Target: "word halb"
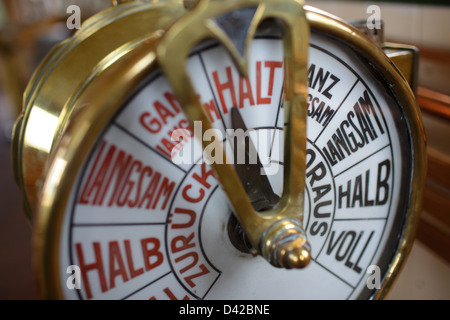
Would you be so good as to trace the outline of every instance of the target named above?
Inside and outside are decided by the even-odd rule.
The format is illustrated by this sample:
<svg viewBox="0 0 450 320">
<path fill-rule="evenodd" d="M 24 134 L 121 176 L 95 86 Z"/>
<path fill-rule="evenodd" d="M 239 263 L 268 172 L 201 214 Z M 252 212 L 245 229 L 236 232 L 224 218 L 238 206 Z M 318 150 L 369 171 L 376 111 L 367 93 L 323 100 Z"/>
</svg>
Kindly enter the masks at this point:
<svg viewBox="0 0 450 320">
<path fill-rule="evenodd" d="M 95 287 L 100 287 L 100 291 L 103 293 L 115 288 L 117 279 L 120 278 L 124 283 L 156 268 L 162 264 L 164 259 L 159 238 L 151 238 L 139 239 L 140 252 L 132 249 L 133 247 L 131 239 L 126 239 L 122 241 L 113 240 L 103 244 L 97 241 L 92 243 L 92 249 L 95 257 L 94 261 L 87 261 L 85 257 L 85 253 L 87 245 L 80 242 L 75 244 L 75 249 L 87 299 L 93 298 L 91 286 L 94 282 Z M 138 255 L 143 259 L 142 265 L 138 265 L 136 260 Z M 104 261 L 103 257 L 108 257 Z"/>
<path fill-rule="evenodd" d="M 338 208 L 346 207 L 347 208 L 363 207 L 380 206 L 386 204 L 389 198 L 389 194 L 390 188 L 389 181 L 391 169 L 391 163 L 388 158 L 377 165 L 376 184 L 370 183 L 370 175 L 371 169 L 366 170 L 364 174 L 359 174 L 353 179 L 348 180 L 347 183 L 338 187 Z M 375 187 L 375 197 L 370 197 L 370 190 Z"/>
</svg>

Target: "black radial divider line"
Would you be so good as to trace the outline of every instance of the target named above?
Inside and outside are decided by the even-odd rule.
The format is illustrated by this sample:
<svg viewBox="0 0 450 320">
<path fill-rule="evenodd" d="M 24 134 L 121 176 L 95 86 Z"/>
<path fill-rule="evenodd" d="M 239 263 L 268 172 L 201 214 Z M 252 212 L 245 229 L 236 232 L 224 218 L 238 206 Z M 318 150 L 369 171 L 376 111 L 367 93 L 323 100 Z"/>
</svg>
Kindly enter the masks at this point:
<svg viewBox="0 0 450 320">
<path fill-rule="evenodd" d="M 327 271 L 337 279 L 341 281 L 353 289 L 355 288 L 355 287 L 342 278 L 332 271 L 316 260 L 315 259 L 315 263 L 316 263 L 321 267 Z"/>
<path fill-rule="evenodd" d="M 114 121 L 113 125 L 117 127 L 117 128 L 137 141 L 145 147 L 150 150 L 163 159 L 179 170 L 185 173 L 187 173 L 187 171 L 175 164 L 168 158 L 162 154 L 154 148 L 146 143 L 145 141 L 137 136 L 121 125 Z"/>
<path fill-rule="evenodd" d="M 334 176 L 332 177 L 334 178 L 338 177 L 338 176 L 354 167 L 359 164 L 370 158 L 377 153 L 390 146 L 392 144 L 390 143 L 386 145 L 375 151 L 369 155 L 345 169 Z"/>
<path fill-rule="evenodd" d="M 284 97 L 284 93 L 283 89 L 284 87 L 284 83 L 283 83 L 280 95 L 280 97 L 277 114 L 276 117 L 273 129 L 274 129 L 274 136 L 273 136 L 270 150 L 269 154 L 269 158 L 271 158 L 272 154 L 273 147 L 275 139 L 276 134 L 276 130 L 279 129 L 283 131 L 284 128 L 281 128 L 277 126 L 279 117 L 281 112 L 281 109 L 283 109 Z"/>
<path fill-rule="evenodd" d="M 326 125 L 321 131 L 314 141 L 314 143 L 315 145 L 317 141 L 330 124 L 332 120 L 344 103 L 347 99 L 350 94 L 356 86 L 357 84 L 360 80 L 358 78 L 346 95 L 343 100 L 339 105 L 331 117 L 328 121 Z"/>
<path fill-rule="evenodd" d="M 205 75 L 211 92 L 212 97 L 213 95 L 214 102 L 220 117 L 220 121 L 221 121 L 226 134 L 226 129 L 227 129 L 222 111 L 220 107 L 219 106 L 217 98 L 214 92 L 213 86 L 210 80 L 204 60 L 203 56 L 203 52 L 200 52 L 198 55 Z"/>
</svg>

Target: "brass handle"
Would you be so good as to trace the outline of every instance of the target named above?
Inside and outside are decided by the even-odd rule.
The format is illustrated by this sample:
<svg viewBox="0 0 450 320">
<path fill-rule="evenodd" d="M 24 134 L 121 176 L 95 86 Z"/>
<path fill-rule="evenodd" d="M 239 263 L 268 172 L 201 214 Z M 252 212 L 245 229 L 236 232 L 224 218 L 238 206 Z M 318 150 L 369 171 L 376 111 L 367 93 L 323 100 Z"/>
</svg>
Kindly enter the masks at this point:
<svg viewBox="0 0 450 320">
<path fill-rule="evenodd" d="M 203 133 L 212 128 L 211 124 L 200 103 L 186 71 L 186 61 L 192 48 L 200 42 L 209 38 L 216 38 L 225 46 L 233 58 L 238 69 L 246 77 L 248 63 L 247 50 L 260 22 L 267 19 L 277 19 L 286 27 L 284 43 L 286 67 L 285 84 L 285 108 L 289 124 L 285 134 L 284 183 L 283 195 L 276 207 L 258 212 L 254 209 L 236 172 L 228 160 L 224 150 L 222 164 L 214 163 L 212 166 L 233 207 L 237 217 L 254 248 L 274 266 L 286 268 L 302 268 L 310 262 L 310 248 L 302 225 L 304 201 L 305 176 L 306 134 L 307 57 L 309 45 L 309 28 L 301 2 L 289 0 L 201 0 L 194 9 L 180 19 L 164 36 L 157 49 L 157 58 L 160 66 L 171 85 L 179 101 L 192 124 L 196 121 L 202 121 Z M 244 17 L 252 20 L 247 30 L 242 30 L 240 35 L 233 34 L 233 39 L 228 37 L 229 31 L 216 23 L 217 19 L 233 11 L 233 17 L 238 19 L 244 11 L 253 15 Z M 245 47 L 240 46 L 243 38 L 245 42 Z"/>
</svg>

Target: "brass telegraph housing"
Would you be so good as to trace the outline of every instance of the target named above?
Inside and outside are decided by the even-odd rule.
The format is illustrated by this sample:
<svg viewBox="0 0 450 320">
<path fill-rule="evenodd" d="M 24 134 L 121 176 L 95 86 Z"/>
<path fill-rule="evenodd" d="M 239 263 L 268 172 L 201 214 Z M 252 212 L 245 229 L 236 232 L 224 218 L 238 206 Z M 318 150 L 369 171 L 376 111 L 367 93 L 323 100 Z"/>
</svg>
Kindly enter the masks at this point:
<svg viewBox="0 0 450 320">
<path fill-rule="evenodd" d="M 246 72 L 245 53 L 234 49 L 234 44 L 218 31 L 207 30 L 200 22 L 227 9 L 235 9 L 253 5 L 268 6 L 270 14 L 277 11 L 277 1 L 241 0 L 214 1 L 154 1 L 150 3 L 114 0 L 112 7 L 87 20 L 76 34 L 55 47 L 36 70 L 24 94 L 24 109 L 15 126 L 13 142 L 14 174 L 23 194 L 25 211 L 34 224 L 35 258 L 44 297 L 59 298 L 63 296 L 58 288 L 57 269 L 58 241 L 60 233 L 62 213 L 67 202 L 65 195 L 69 191 L 86 156 L 95 144 L 96 138 L 124 100 L 130 95 L 146 74 L 158 67 L 167 75 L 191 122 L 202 118 L 205 130 L 209 128 L 207 120 L 197 107 L 195 93 L 188 85 L 189 79 L 183 72 L 183 63 L 193 46 L 213 34 L 227 47 L 242 73 Z M 308 24 L 311 31 L 344 42 L 370 61 L 371 66 L 382 74 L 388 82 L 393 83 L 392 91 L 401 106 L 408 106 L 403 110 L 411 120 L 409 129 L 414 139 L 414 151 L 413 186 L 419 186 L 411 191 L 409 212 L 399 247 L 382 287 L 374 298 L 385 298 L 411 247 L 421 204 L 422 187 L 426 170 L 424 132 L 414 95 L 409 85 L 414 86 L 414 68 L 408 63 L 402 68 L 409 76 L 409 83 L 380 48 L 355 29 L 337 18 L 310 7 L 305 7 L 305 18 L 295 19 L 280 12 L 280 16 L 296 33 L 291 34 L 287 45 L 288 65 L 293 66 L 287 78 L 292 80 L 286 94 L 292 105 L 297 104 L 296 129 L 292 134 L 291 151 L 297 159 L 304 159 L 306 124 L 305 106 L 308 39 Z M 276 246 L 279 229 L 270 230 L 274 222 L 282 222 L 282 232 L 302 227 L 296 225 L 285 227 L 291 215 L 302 211 L 304 186 L 298 182 L 305 167 L 301 160 L 299 166 L 293 165 L 285 175 L 285 187 L 297 197 L 295 201 L 287 196 L 281 199 L 282 217 L 267 221 L 256 214 L 238 217 L 247 228 L 258 229 L 250 239 L 254 247 L 258 247 L 261 236 L 268 234 L 268 245 L 260 250 L 262 255 L 270 257 L 270 247 Z M 214 166 L 215 170 L 234 207 L 246 212 L 253 212 L 252 207 L 232 170 L 223 166 Z M 301 243 L 294 251 L 304 247 L 306 240 L 301 234 L 298 239 Z M 293 10 L 303 6 L 299 1 L 291 1 Z M 302 251 L 295 259 L 308 256 L 308 251 Z M 186 35 L 186 29 L 191 30 L 191 38 L 179 38 Z M 250 36 L 256 30 L 256 24 L 251 26 Z M 202 6 L 212 5 L 202 11 Z M 169 54 L 178 51 L 179 56 Z M 265 11 L 261 9 L 262 19 Z"/>
</svg>

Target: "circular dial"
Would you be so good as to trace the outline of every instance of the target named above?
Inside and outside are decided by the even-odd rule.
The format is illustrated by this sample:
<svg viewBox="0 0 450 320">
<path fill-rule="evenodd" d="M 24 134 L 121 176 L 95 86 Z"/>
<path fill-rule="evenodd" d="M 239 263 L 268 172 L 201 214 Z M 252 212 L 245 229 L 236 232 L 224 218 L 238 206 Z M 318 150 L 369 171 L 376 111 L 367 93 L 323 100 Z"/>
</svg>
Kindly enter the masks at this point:
<svg viewBox="0 0 450 320">
<path fill-rule="evenodd" d="M 380 79 L 360 56 L 340 42 L 313 32 L 310 44 L 308 68 L 308 100 L 305 209 L 303 225 L 311 245 L 311 264 L 303 270 L 286 270 L 273 267 L 260 256 L 250 254 L 242 240 L 229 230 L 236 226 L 225 194 L 216 179 L 197 139 L 171 140 L 172 134 L 181 128 L 194 132 L 163 75 L 157 71 L 151 74 L 121 108 L 104 130 L 82 168 L 71 191 L 63 217 L 59 248 L 56 252 L 61 290 L 65 298 L 86 299 L 341 299 L 372 297 L 376 289 L 367 285 L 368 268 L 376 265 L 383 278 L 398 247 L 398 236 L 402 233 L 409 199 L 412 148 L 405 118 L 398 104 L 388 93 Z M 283 131 L 286 125 L 283 109 L 284 58 L 282 39 L 261 36 L 251 42 L 248 78 L 241 78 L 225 48 L 215 44 L 203 46 L 189 57 L 187 67 L 195 88 L 214 126 L 223 136 L 223 145 L 230 147 L 232 135 L 232 108 L 238 109 L 266 170 L 268 188 L 278 195 L 283 193 Z M 71 290 L 66 286 L 67 266 L 78 265 L 82 273 L 81 290 Z M 212 142 L 209 154 L 214 156 Z"/>
</svg>

